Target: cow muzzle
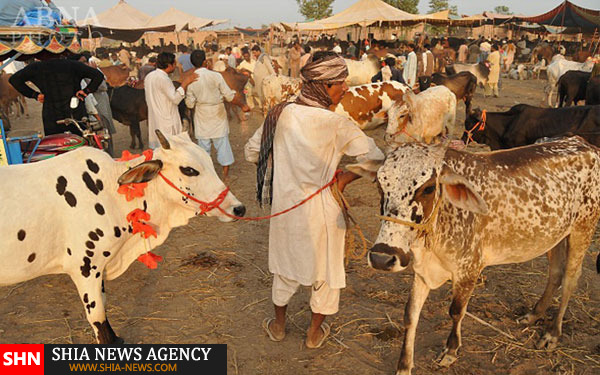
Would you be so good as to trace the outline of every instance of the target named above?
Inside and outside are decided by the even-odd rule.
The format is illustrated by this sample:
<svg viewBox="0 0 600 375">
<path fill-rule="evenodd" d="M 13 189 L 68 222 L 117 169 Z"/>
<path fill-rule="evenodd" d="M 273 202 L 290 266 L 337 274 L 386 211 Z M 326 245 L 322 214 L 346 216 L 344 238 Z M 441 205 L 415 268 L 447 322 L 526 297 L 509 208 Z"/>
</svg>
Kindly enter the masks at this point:
<svg viewBox="0 0 600 375">
<path fill-rule="evenodd" d="M 245 213 L 246 213 L 246 209 L 244 205 L 240 204 L 240 205 L 234 207 L 233 210 L 233 214 L 238 217 L 244 217 Z"/>
<path fill-rule="evenodd" d="M 370 267 L 378 270 L 390 272 L 398 272 L 403 270 L 408 266 L 410 259 L 410 255 L 397 248 L 394 248 L 384 243 L 378 243 L 368 252 L 368 263 Z"/>
</svg>

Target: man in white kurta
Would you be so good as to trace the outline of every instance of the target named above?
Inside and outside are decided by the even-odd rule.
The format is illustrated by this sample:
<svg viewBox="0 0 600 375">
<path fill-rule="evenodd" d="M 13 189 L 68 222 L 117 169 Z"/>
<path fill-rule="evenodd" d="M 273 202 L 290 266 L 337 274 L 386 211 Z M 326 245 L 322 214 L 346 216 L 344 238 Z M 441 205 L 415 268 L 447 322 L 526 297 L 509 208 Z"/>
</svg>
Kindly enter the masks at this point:
<svg viewBox="0 0 600 375">
<path fill-rule="evenodd" d="M 233 102 L 237 93 L 229 87 L 220 73 L 208 70 L 205 65 L 206 58 L 204 51 L 196 50 L 191 55 L 190 59 L 195 68 L 198 79 L 188 87 L 185 99 L 186 106 L 194 110 L 194 132 L 199 145 L 210 155 L 212 142 L 217 152 L 217 160 L 223 168 L 223 179 L 228 177 L 229 168 L 234 162 L 234 156 L 229 141 L 229 125 L 224 101 Z M 247 105 L 243 110 L 248 111 Z M 233 104 L 240 104 L 239 100 Z"/>
<path fill-rule="evenodd" d="M 174 135 L 178 134 L 182 132 L 182 124 L 178 109 L 178 105 L 185 97 L 185 91 L 188 85 L 197 79 L 196 74 L 191 74 L 184 77 L 179 88 L 176 89 L 168 75 L 174 71 L 176 67 L 175 54 L 163 52 L 157 56 L 157 69 L 151 72 L 146 76 L 144 81 L 145 89 L 145 97 L 148 108 L 149 148 L 159 148 L 160 144 L 155 133 L 156 129 L 162 130 L 163 134 Z"/>
<path fill-rule="evenodd" d="M 250 50 L 246 46 L 242 50 L 242 62 L 238 65 L 237 70 L 250 77 L 245 87 L 247 100 L 251 110 L 255 106 L 254 101 L 256 101 L 256 105 L 260 104 L 256 91 L 253 84 L 254 80 L 254 70 L 256 65 L 256 61 L 251 58 Z"/>
<path fill-rule="evenodd" d="M 307 332 L 306 346 L 310 348 L 319 347 L 329 332 L 329 328 L 324 322 L 325 316 L 338 313 L 340 289 L 346 287 L 344 264 L 345 224 L 341 209 L 335 200 L 330 190 L 326 189 L 305 204 L 281 216 L 271 219 L 269 237 L 269 269 L 274 275 L 272 294 L 276 318 L 264 320 L 263 327 L 273 341 L 281 341 L 285 335 L 285 310 L 290 299 L 300 285 L 312 286 L 311 306 L 312 314 L 311 325 Z M 327 109 L 293 103 L 286 106 L 280 113 L 273 139 L 272 156 L 273 170 L 272 213 L 279 212 L 298 203 L 331 181 L 343 155 L 354 156 L 362 163 L 372 160 L 382 160 L 384 156 L 371 139 L 349 120 Z M 245 147 L 246 159 L 252 162 L 258 162 L 264 126 L 257 130 Z M 334 76 L 336 80 L 327 91 L 331 96 L 330 101 L 334 106 L 342 98 L 334 92 L 337 84 L 342 95 L 347 88 L 344 82 L 345 75 Z M 306 71 L 318 66 L 320 56 L 318 52 L 302 71 L 304 86 L 299 98 L 301 101 L 307 84 Z M 339 178 L 340 188 L 359 176 L 345 171 Z M 347 77 L 344 60 L 334 55 L 343 65 Z"/>
<path fill-rule="evenodd" d="M 414 53 L 415 46 L 412 42 L 407 47 L 408 51 L 409 51 L 403 71 L 403 78 L 407 85 L 412 88 L 415 86 L 417 77 L 417 57 L 415 51 Z"/>
</svg>

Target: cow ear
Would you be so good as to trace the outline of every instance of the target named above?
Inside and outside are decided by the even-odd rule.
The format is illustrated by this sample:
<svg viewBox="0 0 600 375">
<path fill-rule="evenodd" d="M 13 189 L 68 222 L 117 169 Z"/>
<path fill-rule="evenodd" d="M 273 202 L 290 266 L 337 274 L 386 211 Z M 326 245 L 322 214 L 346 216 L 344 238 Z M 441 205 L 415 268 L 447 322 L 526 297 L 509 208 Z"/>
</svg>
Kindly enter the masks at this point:
<svg viewBox="0 0 600 375">
<path fill-rule="evenodd" d="M 162 161 L 158 160 L 150 160 L 142 163 L 130 169 L 121 175 L 118 180 L 119 185 L 131 184 L 132 183 L 142 183 L 147 182 L 155 178 L 161 170 L 163 166 Z"/>
<path fill-rule="evenodd" d="M 443 193 L 443 198 L 446 199 L 455 206 L 478 214 L 487 215 L 488 211 L 488 206 L 481 196 L 477 193 L 473 187 L 466 178 L 449 170 L 444 170 L 441 175 L 439 180 Z"/>
</svg>

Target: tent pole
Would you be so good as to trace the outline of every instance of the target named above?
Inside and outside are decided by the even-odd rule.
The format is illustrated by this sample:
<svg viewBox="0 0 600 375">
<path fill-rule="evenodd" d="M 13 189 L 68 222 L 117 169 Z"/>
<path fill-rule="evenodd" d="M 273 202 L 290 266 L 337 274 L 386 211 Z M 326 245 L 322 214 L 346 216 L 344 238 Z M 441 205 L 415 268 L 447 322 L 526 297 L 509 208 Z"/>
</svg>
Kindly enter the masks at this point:
<svg viewBox="0 0 600 375">
<path fill-rule="evenodd" d="M 271 23 L 269 34 L 269 38 L 268 53 L 270 55 L 272 55 L 272 51 L 273 37 L 273 27 Z"/>
<path fill-rule="evenodd" d="M 561 26 L 561 28 L 564 27 L 564 19 L 566 11 L 567 0 L 565 0 L 565 8 L 562 13 Z M 562 31 L 559 36 L 559 46 L 561 46 L 562 42 L 562 38 L 563 34 Z"/>
</svg>

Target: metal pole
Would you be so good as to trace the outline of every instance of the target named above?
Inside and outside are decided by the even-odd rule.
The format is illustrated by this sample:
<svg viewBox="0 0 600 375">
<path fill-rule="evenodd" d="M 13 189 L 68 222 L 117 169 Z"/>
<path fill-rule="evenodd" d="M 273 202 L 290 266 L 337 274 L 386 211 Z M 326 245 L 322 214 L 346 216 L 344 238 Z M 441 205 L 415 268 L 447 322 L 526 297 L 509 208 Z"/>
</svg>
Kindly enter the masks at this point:
<svg viewBox="0 0 600 375">
<path fill-rule="evenodd" d="M 2 70 L 11 63 L 21 56 L 22 56 L 22 53 L 18 52 L 13 56 L 3 62 L 1 66 L 0 64 L 0 71 Z"/>
</svg>

